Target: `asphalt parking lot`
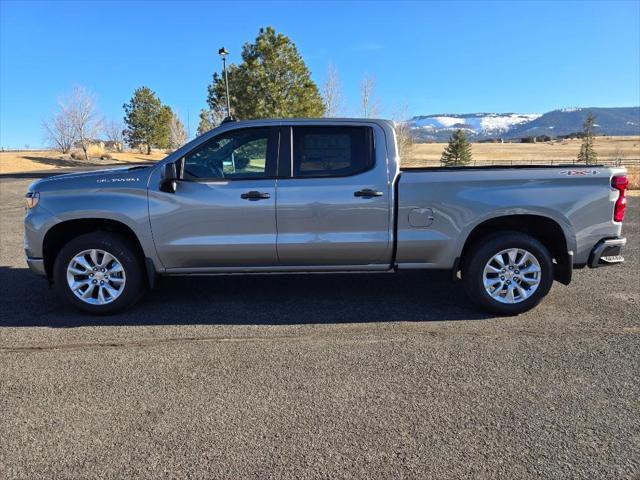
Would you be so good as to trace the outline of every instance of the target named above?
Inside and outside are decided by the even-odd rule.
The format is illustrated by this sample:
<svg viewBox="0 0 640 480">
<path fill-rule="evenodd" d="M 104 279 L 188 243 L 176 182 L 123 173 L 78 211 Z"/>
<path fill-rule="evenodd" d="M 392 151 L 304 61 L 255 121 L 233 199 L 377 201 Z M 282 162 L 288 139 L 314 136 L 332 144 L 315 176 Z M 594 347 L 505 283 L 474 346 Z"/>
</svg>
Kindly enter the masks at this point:
<svg viewBox="0 0 640 480">
<path fill-rule="evenodd" d="M 22 250 L 23 197 L 30 179 L 3 178 L 0 187 L 0 478 L 561 478 L 608 479 L 635 478 L 640 472 L 640 271 L 639 198 L 631 198 L 624 230 L 629 242 L 622 267 L 577 271 L 569 288 L 556 283 L 546 301 L 535 310 L 514 318 L 490 317 L 477 313 L 446 275 L 418 273 L 391 275 L 272 275 L 166 279 L 135 308 L 119 316 L 98 318 L 81 315 L 62 302 L 44 281 L 28 273 Z"/>
</svg>

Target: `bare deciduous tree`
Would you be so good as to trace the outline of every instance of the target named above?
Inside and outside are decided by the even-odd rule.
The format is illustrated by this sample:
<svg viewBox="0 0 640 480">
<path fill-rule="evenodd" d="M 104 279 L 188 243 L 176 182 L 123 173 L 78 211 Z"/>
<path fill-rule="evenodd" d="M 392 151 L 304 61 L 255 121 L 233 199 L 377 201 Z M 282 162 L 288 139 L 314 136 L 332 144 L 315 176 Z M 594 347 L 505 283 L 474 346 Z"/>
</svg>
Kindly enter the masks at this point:
<svg viewBox="0 0 640 480">
<path fill-rule="evenodd" d="M 105 135 L 107 139 L 113 146 L 118 152 L 122 152 L 124 143 L 124 126 L 121 121 L 112 120 L 105 123 Z"/>
<path fill-rule="evenodd" d="M 613 157 L 613 161 L 615 166 L 620 166 L 623 164 L 625 157 L 623 150 L 619 147 L 615 149 Z"/>
<path fill-rule="evenodd" d="M 361 113 L 364 118 L 370 118 L 378 116 L 380 108 L 379 102 L 375 94 L 375 85 L 376 81 L 374 76 L 365 75 L 361 83 Z"/>
<path fill-rule="evenodd" d="M 51 142 L 64 153 L 68 153 L 75 144 L 79 144 L 83 151 L 86 160 L 88 157 L 87 151 L 90 144 L 98 136 L 101 125 L 101 121 L 97 115 L 94 95 L 83 87 L 75 87 L 69 96 L 59 99 L 59 111 L 53 115 L 51 119 L 44 122 L 44 129 Z"/>
<path fill-rule="evenodd" d="M 329 64 L 328 69 L 327 79 L 323 86 L 322 95 L 323 93 L 323 99 L 325 106 L 325 117 L 336 117 L 343 111 L 343 98 L 341 82 L 336 68 L 331 64 Z"/>
<path fill-rule="evenodd" d="M 43 122 L 43 127 L 46 136 L 51 145 L 52 146 L 64 154 L 68 154 L 75 142 L 75 132 L 68 117 L 63 110 L 54 114 L 50 119 Z"/>
<path fill-rule="evenodd" d="M 98 117 L 94 95 L 89 91 L 83 87 L 75 87 L 69 97 L 61 103 L 61 107 L 69 117 L 70 122 L 75 133 L 76 141 L 80 146 L 83 151 L 86 160 L 88 160 L 88 146 L 98 137 L 102 124 L 102 120 Z"/>
<path fill-rule="evenodd" d="M 170 135 L 169 140 L 170 148 L 174 150 L 178 148 L 187 143 L 188 137 L 184 125 L 176 113 L 173 113 L 170 124 Z"/>
<path fill-rule="evenodd" d="M 220 125 L 224 118 L 225 118 L 226 112 L 222 110 L 214 110 L 202 109 L 199 115 L 199 119 L 200 118 L 196 133 L 196 136 L 199 136 L 211 130 L 217 126 Z"/>
<path fill-rule="evenodd" d="M 408 116 L 408 109 L 406 105 L 402 105 L 394 111 L 392 118 L 393 118 L 398 149 L 401 159 L 405 160 L 409 160 L 414 142 L 414 140 L 411 129 L 411 125 Z"/>
</svg>

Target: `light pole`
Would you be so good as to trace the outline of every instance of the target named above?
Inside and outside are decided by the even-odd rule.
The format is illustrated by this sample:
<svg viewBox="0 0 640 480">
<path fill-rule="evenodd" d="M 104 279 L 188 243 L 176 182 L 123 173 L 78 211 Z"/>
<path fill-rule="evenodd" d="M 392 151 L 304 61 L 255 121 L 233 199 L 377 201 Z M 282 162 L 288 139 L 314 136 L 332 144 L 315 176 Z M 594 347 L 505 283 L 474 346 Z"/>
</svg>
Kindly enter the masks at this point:
<svg viewBox="0 0 640 480">
<path fill-rule="evenodd" d="M 230 102 L 229 89 L 228 76 L 226 66 L 226 56 L 230 53 L 223 47 L 219 49 L 218 53 L 222 58 L 223 64 L 223 68 L 225 80 L 226 95 L 227 111 L 227 119 L 231 120 L 232 118 L 230 110 Z"/>
</svg>

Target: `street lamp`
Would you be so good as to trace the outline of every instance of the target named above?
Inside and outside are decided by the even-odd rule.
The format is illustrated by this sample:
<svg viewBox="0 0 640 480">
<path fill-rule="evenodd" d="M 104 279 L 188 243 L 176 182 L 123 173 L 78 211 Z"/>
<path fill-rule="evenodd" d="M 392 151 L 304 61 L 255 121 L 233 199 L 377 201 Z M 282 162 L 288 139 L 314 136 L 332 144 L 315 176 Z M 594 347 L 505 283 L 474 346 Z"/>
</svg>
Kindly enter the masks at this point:
<svg viewBox="0 0 640 480">
<path fill-rule="evenodd" d="M 226 57 L 229 53 L 224 46 L 218 50 L 218 54 L 222 57 L 223 64 L 223 68 L 225 80 L 226 95 L 227 111 L 227 119 L 232 120 L 230 109 L 230 102 L 229 89 L 228 76 L 226 66 Z"/>
</svg>

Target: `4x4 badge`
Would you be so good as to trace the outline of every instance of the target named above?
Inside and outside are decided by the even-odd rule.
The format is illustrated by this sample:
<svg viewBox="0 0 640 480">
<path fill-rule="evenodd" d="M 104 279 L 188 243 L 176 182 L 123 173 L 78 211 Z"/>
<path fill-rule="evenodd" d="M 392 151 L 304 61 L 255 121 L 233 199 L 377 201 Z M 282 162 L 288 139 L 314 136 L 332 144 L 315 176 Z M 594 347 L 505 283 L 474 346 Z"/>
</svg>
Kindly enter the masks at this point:
<svg viewBox="0 0 640 480">
<path fill-rule="evenodd" d="M 583 176 L 596 175 L 600 173 L 599 170 L 565 170 L 560 172 L 561 175 L 574 176 Z"/>
</svg>

